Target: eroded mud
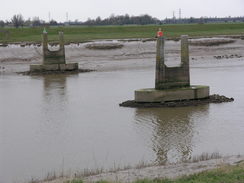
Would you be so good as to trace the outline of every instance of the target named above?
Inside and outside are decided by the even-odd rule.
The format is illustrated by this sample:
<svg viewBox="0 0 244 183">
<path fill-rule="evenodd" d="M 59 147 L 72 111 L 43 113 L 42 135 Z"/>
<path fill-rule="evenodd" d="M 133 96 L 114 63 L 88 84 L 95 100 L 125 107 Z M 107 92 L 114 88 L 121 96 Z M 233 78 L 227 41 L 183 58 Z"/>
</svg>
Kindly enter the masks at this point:
<svg viewBox="0 0 244 183">
<path fill-rule="evenodd" d="M 142 40 L 126 41 L 114 41 L 125 46 L 119 49 L 99 50 L 88 49 L 86 48 L 90 43 L 70 44 L 65 46 L 66 50 L 66 63 L 78 62 L 81 69 L 89 69 L 99 71 L 129 70 L 149 68 L 154 68 L 155 66 L 156 43 L 154 39 L 151 39 L 147 41 Z M 244 60 L 244 41 L 238 37 L 234 38 L 235 42 L 222 45 L 217 45 L 209 47 L 207 46 L 190 46 L 190 61 L 191 67 L 205 67 L 209 64 L 218 64 L 217 60 L 227 64 L 234 60 L 239 62 Z M 29 71 L 29 64 L 41 64 L 42 60 L 42 49 L 38 44 L 34 45 L 31 44 L 24 47 L 18 44 L 14 45 L 9 45 L 5 47 L 0 47 L 0 74 L 8 73 L 9 74 L 19 72 L 24 72 Z M 173 66 L 179 64 L 180 56 L 180 41 L 167 40 L 165 45 L 166 61 L 166 65 Z M 59 47 L 51 46 L 50 49 L 56 49 Z M 221 40 L 224 38 L 215 38 L 215 40 Z M 101 43 L 99 41 L 93 43 Z M 196 39 L 192 40 L 196 42 Z"/>
</svg>

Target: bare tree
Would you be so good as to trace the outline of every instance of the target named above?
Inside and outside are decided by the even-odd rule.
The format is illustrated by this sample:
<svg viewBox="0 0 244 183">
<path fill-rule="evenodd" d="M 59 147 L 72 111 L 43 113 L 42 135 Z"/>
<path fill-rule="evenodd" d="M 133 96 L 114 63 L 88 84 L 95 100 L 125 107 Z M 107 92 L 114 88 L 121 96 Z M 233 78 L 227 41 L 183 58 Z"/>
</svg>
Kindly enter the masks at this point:
<svg viewBox="0 0 244 183">
<path fill-rule="evenodd" d="M 0 27 L 4 27 L 5 26 L 5 22 L 2 20 L 0 20 Z"/>
<path fill-rule="evenodd" d="M 36 27 L 34 26 L 40 26 L 41 25 L 41 21 L 40 21 L 39 17 L 34 17 L 32 20 L 32 26 Z"/>
<path fill-rule="evenodd" d="M 16 15 L 14 15 L 11 20 L 13 25 L 15 25 L 13 26 L 17 28 L 21 26 L 23 27 L 24 23 L 24 19 L 22 15 L 20 14 Z"/>
<path fill-rule="evenodd" d="M 54 26 L 58 25 L 57 21 L 56 21 L 52 19 L 49 23 L 50 25 Z"/>
</svg>

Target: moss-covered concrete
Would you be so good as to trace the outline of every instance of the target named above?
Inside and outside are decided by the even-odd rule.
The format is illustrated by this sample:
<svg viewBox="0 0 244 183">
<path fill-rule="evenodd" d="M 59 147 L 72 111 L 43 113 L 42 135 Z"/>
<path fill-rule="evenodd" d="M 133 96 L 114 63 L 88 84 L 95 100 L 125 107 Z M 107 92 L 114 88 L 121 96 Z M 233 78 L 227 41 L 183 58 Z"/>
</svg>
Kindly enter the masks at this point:
<svg viewBox="0 0 244 183">
<path fill-rule="evenodd" d="M 54 71 L 54 72 L 61 71 L 59 72 L 68 71 L 78 71 L 78 63 L 72 63 L 66 64 L 65 55 L 65 51 L 63 34 L 61 31 L 59 34 L 59 50 L 55 51 L 52 51 L 48 49 L 48 39 L 47 32 L 43 32 L 42 38 L 43 44 L 42 42 L 43 58 L 43 64 L 41 65 L 30 65 L 30 72 L 44 72 L 49 71 L 47 72 Z"/>
<path fill-rule="evenodd" d="M 188 40 L 188 36 L 183 35 L 182 37 L 181 35 L 181 63 L 180 67 L 167 67 L 164 62 L 165 62 L 165 50 L 164 52 L 165 38 L 160 36 L 157 40 L 157 44 L 156 65 L 156 70 L 155 85 L 155 89 L 161 90 L 165 89 L 181 87 L 190 86 L 189 62 L 189 51 Z"/>
<path fill-rule="evenodd" d="M 44 65 L 53 64 L 64 64 L 66 63 L 65 58 L 65 53 L 64 42 L 63 33 L 61 32 L 59 32 L 59 49 L 56 51 L 50 51 L 48 48 L 48 41 L 47 32 L 44 32 L 42 38 L 43 36 L 43 42 L 42 46 L 43 54 L 43 63 Z"/>
</svg>

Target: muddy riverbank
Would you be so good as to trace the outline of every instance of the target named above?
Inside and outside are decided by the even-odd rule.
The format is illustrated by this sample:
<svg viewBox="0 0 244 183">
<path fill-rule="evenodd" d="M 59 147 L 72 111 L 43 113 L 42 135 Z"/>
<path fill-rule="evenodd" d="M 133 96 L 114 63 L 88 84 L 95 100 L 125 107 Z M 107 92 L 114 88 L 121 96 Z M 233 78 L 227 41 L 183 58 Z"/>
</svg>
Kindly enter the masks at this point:
<svg viewBox="0 0 244 183">
<path fill-rule="evenodd" d="M 89 69 L 99 71 L 129 70 L 141 69 L 150 67 L 150 68 L 154 67 L 155 61 L 155 50 L 156 44 L 155 40 L 144 41 L 142 40 L 130 41 L 113 40 L 109 41 L 97 41 L 92 44 L 108 44 L 120 45 L 122 48 L 103 50 L 98 50 L 88 49 L 90 43 L 72 44 L 65 46 L 66 50 L 66 59 L 67 63 L 78 62 L 81 69 Z M 198 39 L 191 40 L 195 45 L 190 45 L 190 64 L 194 67 L 205 66 L 206 61 L 216 65 L 220 62 L 231 62 L 232 60 L 243 61 L 244 53 L 244 40 L 240 39 L 240 37 L 234 37 L 230 39 L 223 37 L 216 37 L 214 38 L 202 39 L 196 40 Z M 42 61 L 42 54 L 41 47 L 34 45 L 28 45 L 24 47 L 20 45 L 9 45 L 5 47 L 0 47 L 0 74 L 9 74 L 17 72 L 25 72 L 29 70 L 29 64 L 40 64 Z M 167 40 L 165 49 L 166 51 L 166 63 L 170 66 L 179 65 L 180 55 L 180 41 Z M 217 44 L 216 45 L 208 46 L 204 45 L 205 41 L 207 45 L 212 42 Z M 222 40 L 227 41 L 225 44 L 219 44 Z M 49 49 L 58 49 L 58 47 L 53 46 Z"/>
<path fill-rule="evenodd" d="M 148 179 L 150 180 L 164 178 L 174 179 L 183 176 L 190 175 L 208 170 L 214 169 L 226 165 L 237 165 L 244 161 L 244 156 L 239 155 L 237 156 L 230 156 L 221 158 L 211 159 L 209 160 L 184 163 L 163 165 L 159 166 L 152 166 L 136 168 L 130 168 L 130 169 L 104 173 L 102 173 L 95 175 L 80 177 L 74 175 L 70 177 L 57 178 L 56 180 L 42 181 L 45 183 L 63 183 L 70 180 L 76 179 L 78 178 L 82 180 L 86 183 L 91 183 L 103 180 L 110 182 L 115 182 L 128 183 L 133 182 L 137 180 Z"/>
</svg>

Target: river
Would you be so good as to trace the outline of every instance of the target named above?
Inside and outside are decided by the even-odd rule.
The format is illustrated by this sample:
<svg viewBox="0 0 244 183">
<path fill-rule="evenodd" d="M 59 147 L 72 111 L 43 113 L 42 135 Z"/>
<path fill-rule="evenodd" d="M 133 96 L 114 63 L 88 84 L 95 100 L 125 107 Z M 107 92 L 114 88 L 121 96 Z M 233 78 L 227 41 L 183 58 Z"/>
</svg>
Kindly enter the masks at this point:
<svg viewBox="0 0 244 183">
<path fill-rule="evenodd" d="M 161 108 L 139 109 L 119 107 L 119 103 L 129 99 L 133 99 L 134 90 L 142 88 L 154 87 L 154 67 L 147 67 L 133 70 L 124 68 L 120 70 L 83 73 L 71 75 L 24 76 L 17 74 L 0 74 L 0 183 L 11 183 L 28 181 L 34 178 L 45 178 L 51 172 L 71 174 L 84 169 L 109 168 L 130 165 L 134 166 L 140 162 L 153 163 L 178 162 L 201 154 L 218 152 L 222 155 L 231 155 L 244 154 L 244 81 L 244 63 L 242 59 L 234 59 L 230 61 L 216 61 L 216 63 L 204 62 L 200 64 L 193 64 L 191 70 L 191 84 L 210 85 L 211 94 L 216 93 L 235 98 L 235 102 L 218 104 L 210 104 L 199 106 L 175 108 Z"/>
</svg>

